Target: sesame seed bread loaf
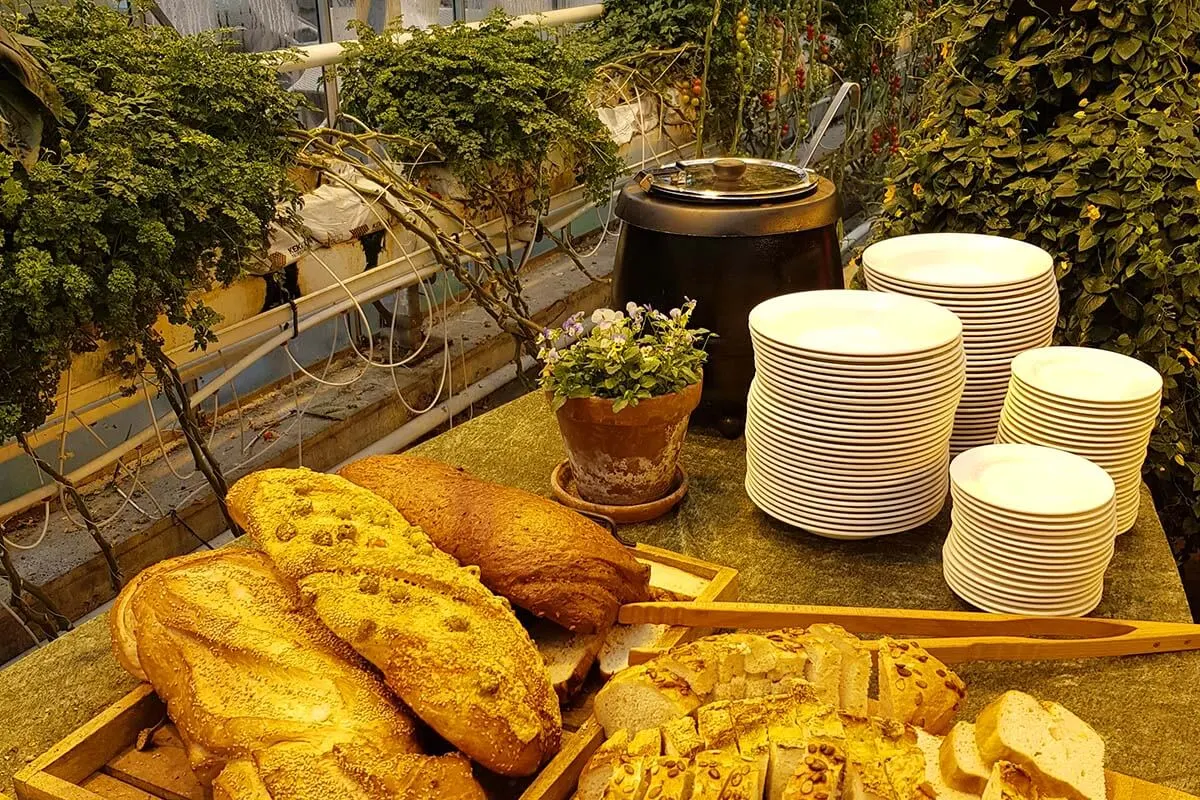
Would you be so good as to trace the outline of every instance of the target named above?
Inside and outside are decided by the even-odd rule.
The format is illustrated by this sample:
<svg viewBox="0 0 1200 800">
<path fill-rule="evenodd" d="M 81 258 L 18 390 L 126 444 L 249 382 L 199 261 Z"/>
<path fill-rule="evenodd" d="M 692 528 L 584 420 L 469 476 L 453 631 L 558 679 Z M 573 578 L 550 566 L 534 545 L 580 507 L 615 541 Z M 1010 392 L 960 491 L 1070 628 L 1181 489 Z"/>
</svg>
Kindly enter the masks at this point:
<svg viewBox="0 0 1200 800">
<path fill-rule="evenodd" d="M 460 566 L 453 557 L 436 549 L 422 530 L 411 525 L 388 501 L 342 478 L 303 469 L 269 469 L 243 477 L 230 490 L 227 501 L 232 514 L 284 576 L 297 584 L 302 600 L 311 604 L 320 620 L 382 672 L 387 683 L 413 712 L 459 749 L 486 768 L 503 775 L 529 775 L 558 748 L 561 734 L 560 709 L 541 657 L 507 602 L 491 593 L 479 582 L 477 568 Z"/>
<path fill-rule="evenodd" d="M 437 546 L 465 564 L 479 567 L 481 582 L 516 605 L 571 630 L 585 633 L 606 630 L 615 620 L 620 604 L 648 600 L 650 568 L 636 559 L 602 527 L 562 505 L 519 489 L 483 481 L 444 463 L 411 455 L 382 455 L 362 459 L 343 468 L 339 475 L 382 496 L 415 524 L 423 528 Z"/>
<path fill-rule="evenodd" d="M 885 637 L 879 640 L 878 656 L 879 666 L 879 711 L 882 716 L 921 727 L 931 733 L 942 735 L 948 731 L 960 705 L 966 694 L 966 687 L 962 680 L 942 663 L 914 643 L 899 641 Z"/>
<path fill-rule="evenodd" d="M 332 800 L 336 798 L 379 800 L 401 796 L 416 800 L 442 798 L 482 800 L 484 794 L 471 775 L 469 763 L 459 755 L 435 757 L 420 754 L 412 721 L 393 701 L 391 694 L 355 653 L 315 618 L 262 553 L 237 548 L 167 560 L 144 572 L 124 588 L 110 620 L 116 650 L 148 678 L 167 705 L 201 783 L 212 784 L 214 797 L 241 800 Z"/>
</svg>

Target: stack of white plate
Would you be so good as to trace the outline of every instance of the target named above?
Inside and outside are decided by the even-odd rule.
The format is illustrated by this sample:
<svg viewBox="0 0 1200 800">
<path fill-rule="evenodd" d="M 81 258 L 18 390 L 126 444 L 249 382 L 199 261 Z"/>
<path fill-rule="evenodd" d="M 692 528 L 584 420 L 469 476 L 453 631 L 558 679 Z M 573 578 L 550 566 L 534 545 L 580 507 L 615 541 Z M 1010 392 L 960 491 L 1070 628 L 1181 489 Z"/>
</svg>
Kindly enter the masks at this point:
<svg viewBox="0 0 1200 800">
<path fill-rule="evenodd" d="M 948 480 L 948 442 L 964 380 L 961 323 L 953 314 L 925 300 L 863 291 L 829 290 L 786 295 L 765 301 L 753 309 L 748 319 L 755 350 L 756 377 L 749 392 L 746 425 L 747 458 L 746 491 L 760 509 L 784 522 L 826 537 L 858 539 L 905 531 L 933 519 L 944 505 Z"/>
<path fill-rule="evenodd" d="M 1114 483 L 1105 471 L 1087 460 L 1064 451 L 1029 445 L 998 444 L 973 449 L 956 457 L 951 464 L 952 526 L 943 548 L 943 574 L 952 591 L 974 606 L 996 613 L 1071 616 L 1082 615 L 1094 609 L 1102 598 L 1104 573 L 1113 555 L 1116 523 Z"/>
<path fill-rule="evenodd" d="M 869 246 L 862 255 L 863 274 L 868 287 L 874 291 L 898 293 L 927 299 L 952 311 L 962 320 L 967 379 L 951 442 L 952 453 L 993 442 L 1008 384 L 1010 360 L 1020 352 L 1050 345 L 1059 309 L 1059 297 L 1050 254 L 1034 245 L 1001 237 L 972 234 L 942 233 L 896 237 Z"/>
<path fill-rule="evenodd" d="M 1163 382 L 1157 370 L 1131 357 L 1099 349 L 1072 347 L 1051 347 L 1023 354 L 1012 361 L 1012 377 L 997 436 L 999 442 L 1027 443 L 1059 448 L 1087 458 L 1106 470 L 1116 484 L 1117 532 L 1126 532 L 1136 521 L 1140 498 L 1141 474 L 1149 440 L 1159 412 Z"/>
</svg>

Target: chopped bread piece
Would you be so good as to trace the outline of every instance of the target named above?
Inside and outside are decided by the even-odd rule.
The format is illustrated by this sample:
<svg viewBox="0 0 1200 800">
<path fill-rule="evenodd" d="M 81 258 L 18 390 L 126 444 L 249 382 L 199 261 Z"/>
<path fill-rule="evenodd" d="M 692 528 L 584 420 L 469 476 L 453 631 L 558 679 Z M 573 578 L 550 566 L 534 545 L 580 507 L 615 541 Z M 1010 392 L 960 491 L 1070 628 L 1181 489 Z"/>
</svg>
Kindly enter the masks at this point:
<svg viewBox="0 0 1200 800">
<path fill-rule="evenodd" d="M 926 793 L 934 800 L 979 800 L 978 793 L 963 792 L 952 787 L 946 783 L 939 764 L 939 752 L 943 744 L 942 738 L 928 733 L 920 728 L 914 728 L 917 739 L 917 744 L 924 756 L 925 764 Z"/>
<path fill-rule="evenodd" d="M 724 682 L 718 683 L 714 690 L 712 697 L 716 700 L 728 700 L 741 699 L 746 697 L 746 691 L 747 681 L 745 677 L 741 675 L 736 675 L 729 680 Z"/>
<path fill-rule="evenodd" d="M 879 750 L 879 740 L 871 721 L 865 718 L 842 714 L 841 719 L 845 729 L 846 751 L 846 775 L 844 789 L 844 800 L 900 800 L 894 790 L 883 767 Z"/>
<path fill-rule="evenodd" d="M 825 638 L 807 635 L 804 640 L 804 648 L 807 658 L 805 677 L 814 687 L 824 701 L 835 706 L 840 706 L 841 695 L 842 654 L 840 649 Z"/>
<path fill-rule="evenodd" d="M 823 705 L 806 706 L 811 711 L 804 718 L 797 714 L 797 723 L 803 722 L 809 736 L 824 737 L 845 738 L 846 732 L 841 712 L 831 706 Z"/>
<path fill-rule="evenodd" d="M 578 784 L 577 800 L 600 800 L 616 769 L 622 769 L 623 765 L 639 758 L 657 758 L 661 753 L 661 739 L 658 729 L 648 729 L 631 736 L 627 731 L 621 730 L 604 742 L 596 751 L 580 773 Z"/>
<path fill-rule="evenodd" d="M 632 649 L 657 647 L 670 626 L 659 624 L 648 624 L 626 625 L 617 624 L 610 629 L 600 649 L 599 656 L 599 671 L 604 678 L 610 678 L 619 672 L 629 667 L 629 654 Z"/>
<path fill-rule="evenodd" d="M 736 766 L 740 765 L 740 757 L 734 753 L 718 751 L 703 751 L 696 756 L 692 770 L 693 778 L 691 800 L 720 800 L 727 781 Z"/>
<path fill-rule="evenodd" d="M 926 779 L 925 757 L 917 744 L 916 729 L 895 720 L 871 718 L 872 728 L 877 736 L 877 751 L 886 776 L 896 796 L 902 800 L 922 800 L 927 797 L 929 786 Z"/>
<path fill-rule="evenodd" d="M 699 735 L 704 744 L 705 751 L 737 752 L 737 736 L 731 714 L 726 703 L 716 703 L 700 708 L 697 714 L 697 726 Z"/>
<path fill-rule="evenodd" d="M 1011 761 L 1027 771 L 1044 795 L 1072 800 L 1106 800 L 1103 766 L 1103 741 L 1086 724 L 1058 704 L 1043 704 L 1025 693 L 1009 690 L 986 707 L 976 719 L 976 739 L 984 762 Z"/>
<path fill-rule="evenodd" d="M 849 713 L 861 716 L 867 714 L 867 699 L 872 667 L 871 653 L 858 638 L 850 634 L 842 627 L 831 624 L 817 624 L 808 628 L 808 635 L 832 645 L 840 652 L 841 671 L 839 689 L 840 707 Z"/>
<path fill-rule="evenodd" d="M 657 727 L 664 723 L 690 714 L 701 705 L 701 701 L 686 683 L 673 674 L 659 668 L 652 662 L 622 671 L 601 688 L 594 700 L 594 715 L 609 737 L 623 728 L 633 732 Z"/>
<path fill-rule="evenodd" d="M 637 758 L 624 761 L 614 769 L 602 796 L 602 800 L 643 800 L 647 787 L 646 759 Z"/>
<path fill-rule="evenodd" d="M 669 757 L 661 757 L 647 760 L 646 775 L 646 790 L 644 796 L 646 800 L 685 800 L 690 796 L 693 776 L 688 759 Z"/>
<path fill-rule="evenodd" d="M 696 720 L 691 717 L 684 717 L 662 725 L 661 730 L 663 749 L 663 754 L 667 756 L 675 756 L 689 759 L 705 748 L 697 728 Z"/>
<path fill-rule="evenodd" d="M 941 745 L 938 759 L 941 773 L 947 785 L 960 791 L 978 794 L 982 792 L 990 777 L 992 771 L 984 762 L 977 745 L 975 724 L 960 720 L 948 733 Z"/>
<path fill-rule="evenodd" d="M 791 777 L 803 768 L 805 759 L 809 755 L 807 747 L 810 740 L 804 727 L 794 726 L 779 726 L 769 729 L 769 754 L 764 800 L 781 800 Z"/>
<path fill-rule="evenodd" d="M 607 631 L 584 634 L 574 633 L 548 620 L 535 618 L 532 622 L 526 623 L 526 627 L 545 663 L 551 682 L 560 701 L 564 702 L 574 696 L 589 673 L 605 640 Z"/>
<path fill-rule="evenodd" d="M 846 755 L 841 742 L 817 738 L 810 739 L 806 747 L 806 754 L 798 769 L 791 777 L 785 787 L 779 800 L 826 800 L 843 797 L 843 786 L 845 778 Z"/>
<path fill-rule="evenodd" d="M 989 779 L 983 792 L 982 800 L 1040 800 L 1041 794 L 1031 776 L 1017 765 L 1004 761 L 998 761 L 992 768 Z"/>
<path fill-rule="evenodd" d="M 918 726 L 938 735 L 946 733 L 966 693 L 965 683 L 943 664 L 914 643 L 894 640 L 886 637 L 879 641 L 879 709 L 882 716 Z"/>
<path fill-rule="evenodd" d="M 720 800 L 761 800 L 761 780 L 756 766 L 751 761 L 743 760 L 734 766 L 727 781 L 720 795 Z"/>
</svg>

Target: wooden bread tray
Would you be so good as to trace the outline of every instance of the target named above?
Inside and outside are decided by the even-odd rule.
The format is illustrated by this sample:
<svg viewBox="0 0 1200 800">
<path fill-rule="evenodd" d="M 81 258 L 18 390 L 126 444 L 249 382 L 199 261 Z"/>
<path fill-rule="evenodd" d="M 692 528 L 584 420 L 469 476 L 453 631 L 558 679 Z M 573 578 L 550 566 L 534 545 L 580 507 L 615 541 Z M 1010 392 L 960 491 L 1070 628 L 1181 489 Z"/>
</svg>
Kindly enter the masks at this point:
<svg viewBox="0 0 1200 800">
<path fill-rule="evenodd" d="M 194 777 L 180 739 L 169 721 L 152 732 L 152 746 L 140 751 L 135 746 L 139 737 L 165 720 L 165 707 L 149 684 L 142 684 L 43 754 L 13 778 L 18 800 L 210 800 L 211 795 Z M 590 694 L 600 685 L 596 682 L 564 708 L 564 736 L 562 749 L 532 782 L 499 781 L 486 787 L 495 800 L 560 800 L 573 794 L 579 772 L 601 740 L 601 731 L 590 715 Z M 706 602 L 736 599 L 738 590 L 737 570 L 650 546 L 640 544 L 633 548 L 638 559 L 651 565 L 653 586 L 657 570 L 681 571 L 694 578 L 699 591 L 695 600 Z M 676 626 L 666 629 L 657 641 L 665 648 L 710 632 L 702 627 Z"/>
</svg>

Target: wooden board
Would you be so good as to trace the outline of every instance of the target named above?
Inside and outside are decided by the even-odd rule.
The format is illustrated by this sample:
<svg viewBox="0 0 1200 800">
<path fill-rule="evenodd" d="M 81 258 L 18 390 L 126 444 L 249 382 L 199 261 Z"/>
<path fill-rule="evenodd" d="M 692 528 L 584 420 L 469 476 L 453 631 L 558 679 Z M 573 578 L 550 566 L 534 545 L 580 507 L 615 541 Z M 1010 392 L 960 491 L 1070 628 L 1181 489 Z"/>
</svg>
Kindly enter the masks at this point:
<svg viewBox="0 0 1200 800">
<path fill-rule="evenodd" d="M 198 783 L 191 770 L 181 740 L 169 722 L 156 730 L 152 738 L 153 746 L 139 752 L 134 746 L 139 734 L 165 720 L 165 707 L 149 684 L 142 684 L 40 756 L 13 777 L 18 800 L 208 800 L 212 794 Z M 567 722 L 562 750 L 525 789 L 509 782 L 492 794 L 498 799 L 545 800 L 568 797 L 584 764 L 600 741 L 601 729 L 590 717 L 590 703 L 585 698 L 577 701 L 576 715 L 563 711 Z M 646 545 L 637 545 L 633 551 L 638 560 L 680 570 L 696 578 L 702 589 L 695 599 L 703 601 L 734 600 L 738 594 L 737 570 Z M 670 646 L 707 633 L 703 628 L 673 626 L 660 637 L 662 646 Z"/>
</svg>

